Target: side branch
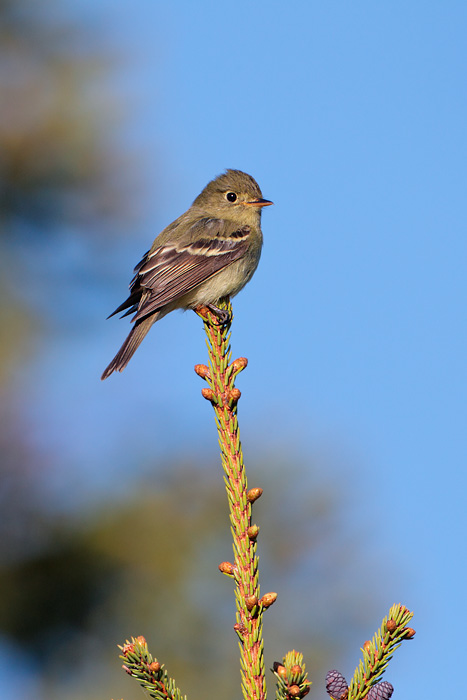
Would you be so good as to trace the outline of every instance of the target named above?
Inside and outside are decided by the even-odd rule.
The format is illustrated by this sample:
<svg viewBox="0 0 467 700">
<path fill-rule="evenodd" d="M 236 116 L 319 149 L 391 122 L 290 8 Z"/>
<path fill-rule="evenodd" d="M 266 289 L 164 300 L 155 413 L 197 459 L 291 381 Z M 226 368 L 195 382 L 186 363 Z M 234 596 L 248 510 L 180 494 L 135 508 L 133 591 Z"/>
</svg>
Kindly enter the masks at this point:
<svg viewBox="0 0 467 700">
<path fill-rule="evenodd" d="M 174 681 L 169 677 L 162 664 L 150 655 L 145 638 L 141 635 L 120 646 L 121 654 L 120 658 L 124 661 L 123 668 L 128 674 L 136 679 L 151 698 L 155 700 L 186 700 L 186 696 L 182 696 L 180 691 L 176 686 Z"/>
<path fill-rule="evenodd" d="M 362 647 L 363 657 L 356 669 L 349 686 L 342 673 L 335 669 L 328 672 L 326 676 L 326 691 L 333 700 L 390 700 L 394 687 L 387 681 L 381 681 L 382 675 L 392 657 L 394 652 L 401 644 L 405 640 L 413 639 L 416 630 L 407 626 L 414 614 L 401 604 L 396 604 L 391 607 L 388 616 L 383 619 L 381 627 L 375 634 L 372 640 L 367 640 Z"/>
</svg>

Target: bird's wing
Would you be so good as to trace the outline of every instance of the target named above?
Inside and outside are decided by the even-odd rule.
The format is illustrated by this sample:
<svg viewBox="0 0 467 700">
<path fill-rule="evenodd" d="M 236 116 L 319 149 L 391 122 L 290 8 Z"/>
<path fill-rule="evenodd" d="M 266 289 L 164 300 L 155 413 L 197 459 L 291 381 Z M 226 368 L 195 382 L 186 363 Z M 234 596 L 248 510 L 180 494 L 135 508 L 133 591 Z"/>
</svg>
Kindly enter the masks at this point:
<svg viewBox="0 0 467 700">
<path fill-rule="evenodd" d="M 137 303 L 137 313 L 132 321 L 139 321 L 155 311 L 179 298 L 233 262 L 243 257 L 249 246 L 250 226 L 239 227 L 233 223 L 219 219 L 201 219 L 190 228 L 182 241 L 176 241 L 157 247 L 149 252 L 135 269 L 136 274 L 130 286 L 130 295 L 127 306 L 122 305 L 121 310 L 131 305 L 134 311 Z"/>
</svg>

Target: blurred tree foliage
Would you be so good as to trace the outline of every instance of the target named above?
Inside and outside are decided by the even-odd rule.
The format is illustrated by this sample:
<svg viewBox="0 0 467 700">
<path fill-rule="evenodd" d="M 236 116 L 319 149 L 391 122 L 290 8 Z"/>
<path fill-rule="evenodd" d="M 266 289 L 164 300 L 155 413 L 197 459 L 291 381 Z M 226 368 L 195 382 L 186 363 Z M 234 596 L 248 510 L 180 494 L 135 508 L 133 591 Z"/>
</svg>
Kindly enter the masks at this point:
<svg viewBox="0 0 467 700">
<path fill-rule="evenodd" d="M 21 236 L 47 236 L 73 224 L 83 225 L 98 221 L 100 230 L 105 219 L 117 220 L 123 213 L 128 200 L 125 196 L 122 176 L 129 164 L 112 142 L 118 110 L 105 88 L 105 79 L 112 62 L 100 47 L 90 28 L 65 20 L 59 4 L 50 0 L 38 4 L 32 0 L 0 0 L 0 89 L 2 97 L 0 104 L 0 233 L 2 238 Z"/>
<path fill-rule="evenodd" d="M 56 306 L 57 287 L 64 284 L 70 259 L 70 234 L 78 241 L 87 237 L 94 246 L 132 218 L 134 210 L 132 177 L 135 171 L 130 153 L 124 152 L 119 137 L 122 109 L 109 88 L 109 76 L 115 68 L 115 58 L 93 27 L 69 18 L 63 5 L 53 0 L 37 3 L 32 0 L 0 0 L 0 384 L 1 392 L 15 365 L 22 363 L 32 353 L 37 334 Z M 86 276 L 86 266 L 92 269 L 92 254 L 81 262 L 81 276 Z M 61 257 L 62 279 L 54 280 Z"/>
<path fill-rule="evenodd" d="M 217 571 L 217 564 L 232 557 L 227 509 L 219 465 L 185 464 L 181 461 L 167 466 L 167 476 L 136 491 L 122 504 L 93 510 L 80 522 L 49 522 L 48 539 L 39 551 L 0 570 L 0 629 L 22 646 L 42 669 L 47 699 L 95 697 L 100 693 L 136 700 L 142 692 L 118 670 L 116 644 L 138 633 L 146 636 L 151 647 L 192 700 L 205 697 L 207 681 L 220 697 L 233 698 L 238 694 L 238 651 L 233 627 L 235 613 L 231 582 Z M 256 507 L 257 521 L 261 524 L 260 547 L 263 591 L 277 590 L 280 598 L 265 619 L 266 662 L 269 667 L 292 646 L 302 647 L 313 678 L 319 679 L 341 651 L 346 638 L 335 639 L 335 629 L 347 622 L 354 633 L 372 614 L 371 597 L 352 586 L 352 568 L 364 569 L 358 550 L 344 541 L 339 533 L 339 505 L 336 490 L 315 486 L 313 496 L 309 489 L 294 489 L 294 468 L 278 462 L 269 463 L 260 480 L 266 494 Z"/>
<path fill-rule="evenodd" d="M 37 514 L 38 486 L 44 459 L 35 452 L 28 437 L 28 421 L 24 414 L 27 399 L 14 383 L 15 371 L 34 355 L 38 334 L 49 321 L 50 312 L 57 306 L 57 288 L 67 295 L 61 280 L 55 279 L 49 263 L 53 256 L 66 266 L 67 258 L 62 254 L 71 230 L 75 239 L 82 239 L 88 231 L 93 243 L 130 214 L 128 183 L 132 170 L 129 156 L 116 147 L 119 110 L 106 85 L 113 66 L 113 58 L 90 26 L 81 25 L 67 17 L 63 4 L 52 0 L 37 3 L 32 0 L 0 0 L 0 403 L 0 444 L 2 455 L 0 466 L 0 527 L 3 555 L 7 560 L 31 548 L 42 530 Z M 47 304 L 37 305 L 38 280 L 42 280 Z"/>
<path fill-rule="evenodd" d="M 46 325 L 59 287 L 49 264 L 53 254 L 56 261 L 69 244 L 70 233 L 77 240 L 86 238 L 94 245 L 133 215 L 129 193 L 133 164 L 128 154 L 123 152 L 118 137 L 121 111 L 109 88 L 109 77 L 115 68 L 115 57 L 93 27 L 67 17 L 67 6 L 54 0 L 0 0 L 0 453 L 0 588 L 3 598 L 0 628 L 4 642 L 15 639 L 26 654 L 28 649 L 45 668 L 56 644 L 48 644 L 50 630 L 67 645 L 86 620 L 104 581 L 108 584 L 108 570 L 74 531 L 67 517 L 60 524 L 45 506 L 44 476 L 47 472 L 48 455 L 39 453 L 31 438 L 27 415 L 28 387 L 20 389 L 14 380 L 25 361 L 33 357 L 39 331 Z M 38 279 L 48 291 L 49 307 L 36 305 Z"/>
</svg>

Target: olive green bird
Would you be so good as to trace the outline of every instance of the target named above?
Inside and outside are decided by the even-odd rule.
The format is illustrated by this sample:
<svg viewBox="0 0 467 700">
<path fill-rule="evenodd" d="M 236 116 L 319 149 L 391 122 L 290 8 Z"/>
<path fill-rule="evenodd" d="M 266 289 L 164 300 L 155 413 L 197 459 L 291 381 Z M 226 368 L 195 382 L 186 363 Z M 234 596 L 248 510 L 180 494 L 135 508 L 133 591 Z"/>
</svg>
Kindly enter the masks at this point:
<svg viewBox="0 0 467 700">
<path fill-rule="evenodd" d="M 273 203 L 263 198 L 261 191 L 253 177 L 241 171 L 228 169 L 225 173 L 212 180 L 195 200 L 189 209 L 161 232 L 134 271 L 135 275 L 130 284 L 130 295 L 110 316 L 126 310 L 123 316 L 133 314 L 133 327 L 122 346 L 102 375 L 103 380 L 114 372 L 123 370 L 153 324 L 174 309 L 195 309 L 200 306 L 207 306 L 218 315 L 222 322 L 226 322 L 226 314 L 216 306 L 221 298 L 237 294 L 251 278 L 257 267 L 262 249 L 261 212 L 263 207 Z"/>
</svg>

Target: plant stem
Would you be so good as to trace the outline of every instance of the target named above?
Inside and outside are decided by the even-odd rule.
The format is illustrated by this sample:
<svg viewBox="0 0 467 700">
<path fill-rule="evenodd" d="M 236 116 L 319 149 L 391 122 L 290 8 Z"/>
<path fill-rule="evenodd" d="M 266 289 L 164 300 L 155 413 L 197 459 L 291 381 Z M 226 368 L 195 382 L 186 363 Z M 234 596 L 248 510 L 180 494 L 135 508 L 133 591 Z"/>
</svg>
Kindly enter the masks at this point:
<svg viewBox="0 0 467 700">
<path fill-rule="evenodd" d="M 196 310 L 204 321 L 209 357 L 209 368 L 199 365 L 194 369 L 208 382 L 209 389 L 203 389 L 203 396 L 211 401 L 214 409 L 229 507 L 231 527 L 233 538 L 234 565 L 230 571 L 223 571 L 232 575 L 236 583 L 236 623 L 235 628 L 240 640 L 242 689 L 245 700 L 264 700 L 266 696 L 265 673 L 263 653 L 262 616 L 265 607 L 260 600 L 258 568 L 258 558 L 256 554 L 256 537 L 259 529 L 251 524 L 252 503 L 249 497 L 237 416 L 237 402 L 241 394 L 234 386 L 236 376 L 247 364 L 246 358 L 240 358 L 231 363 L 230 332 L 232 313 L 231 302 L 227 300 L 219 305 L 230 313 L 230 322 L 220 326 L 218 317 L 206 307 Z"/>
</svg>

